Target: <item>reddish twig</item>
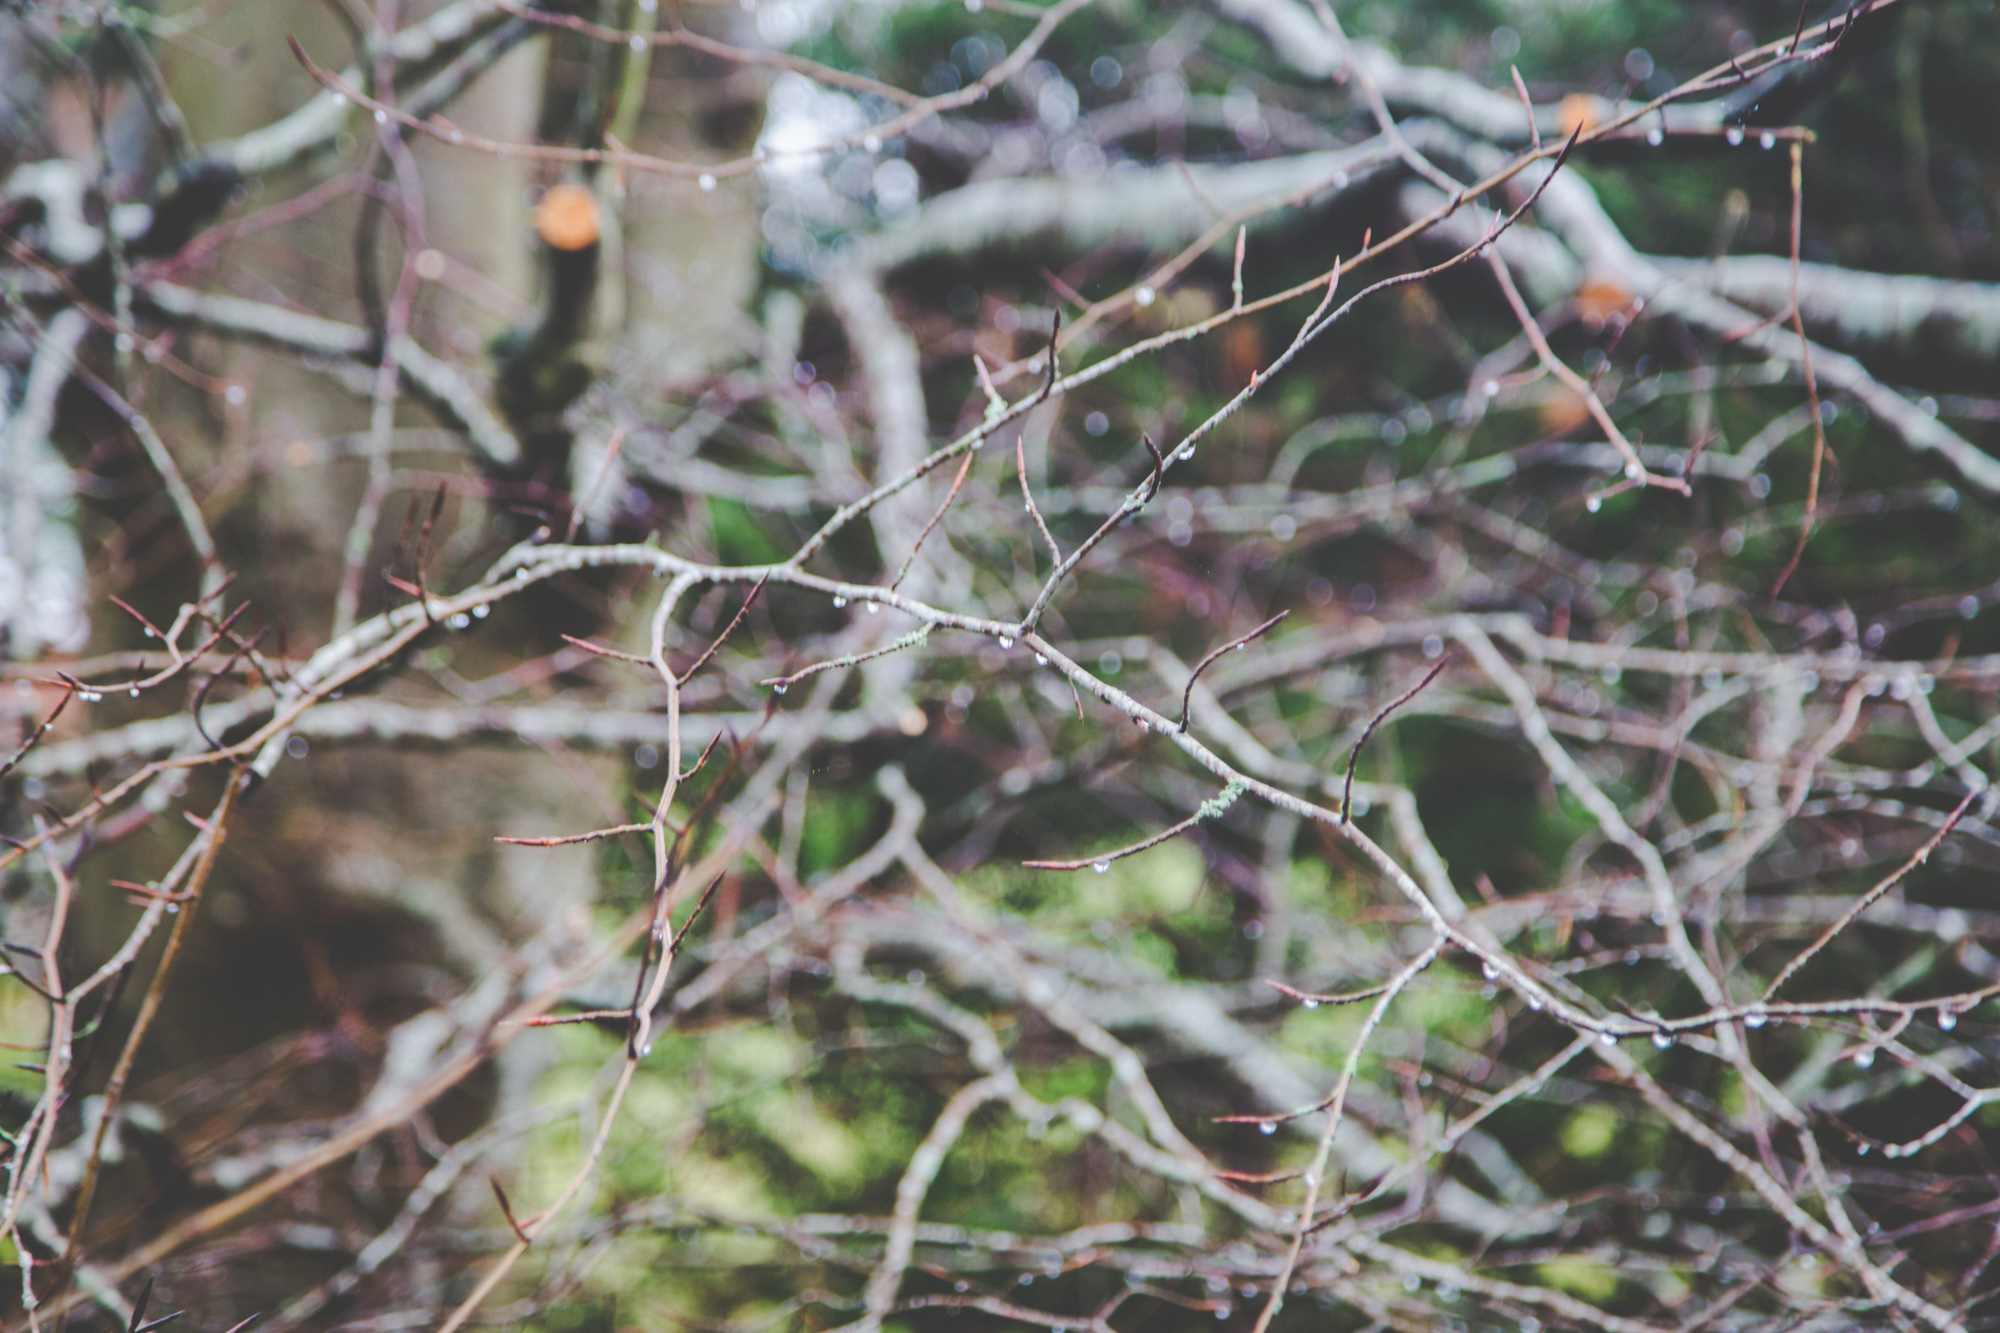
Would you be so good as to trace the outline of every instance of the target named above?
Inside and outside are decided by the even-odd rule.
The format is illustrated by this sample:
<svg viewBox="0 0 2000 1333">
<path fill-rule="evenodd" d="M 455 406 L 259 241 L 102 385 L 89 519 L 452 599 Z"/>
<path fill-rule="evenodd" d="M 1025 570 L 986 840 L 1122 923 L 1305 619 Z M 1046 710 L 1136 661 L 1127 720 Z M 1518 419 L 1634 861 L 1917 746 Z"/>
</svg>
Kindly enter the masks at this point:
<svg viewBox="0 0 2000 1333">
<path fill-rule="evenodd" d="M 1087 868 L 1105 874 L 1111 863 L 1149 849 L 1175 837 L 1203 821 L 1223 814 L 1247 788 L 1247 784 L 1235 780 L 1217 796 L 1206 802 L 1187 818 L 1154 835 L 1113 851 L 1078 860 L 1031 860 L 1020 863 L 1027 868 L 1066 871 L 1075 871 Z"/>
<path fill-rule="evenodd" d="M 926 641 L 931 631 L 931 625 L 927 622 L 917 629 L 889 644 L 857 654 L 850 654 L 814 664 L 794 673 L 764 679 L 758 683 L 772 687 L 775 693 L 783 694 L 795 683 L 827 671 L 856 665 L 920 645 Z"/>
<path fill-rule="evenodd" d="M 1390 987 L 1390 982 L 1355 992 L 1325 994 L 1305 992 L 1278 981 L 1265 979 L 1262 983 L 1271 987 L 1308 1008 L 1315 1008 L 1323 1005 L 1340 1006 L 1369 1000 L 1384 994 Z"/>
<path fill-rule="evenodd" d="M 1795 140 L 1790 148 L 1792 201 L 1790 239 L 1791 286 L 1790 318 L 1800 342 L 1801 369 L 1805 380 L 1814 438 L 1814 446 L 1803 518 L 1793 553 L 1773 586 L 1772 599 L 1776 599 L 1802 560 L 1804 548 L 1815 524 L 1823 466 L 1827 451 L 1825 426 L 1821 413 L 1816 377 L 1811 358 L 1811 345 L 1806 335 L 1798 300 L 1802 232 L 1803 144 Z"/>
<path fill-rule="evenodd" d="M 603 828 L 580 834 L 545 837 L 530 837 L 496 836 L 493 840 L 502 844 L 542 847 L 560 846 L 586 842 L 638 832 L 645 832 L 651 828 L 651 823 L 638 823 Z"/>
<path fill-rule="evenodd" d="M 1413 699 L 1445 670 L 1451 660 L 1450 654 L 1446 654 L 1426 674 L 1419 682 L 1376 714 L 1370 721 L 1352 750 L 1346 772 L 1340 815 L 1342 824 L 1351 822 L 1351 806 L 1352 788 L 1360 754 L 1375 731 L 1390 715 Z"/>
<path fill-rule="evenodd" d="M 622 423 L 616 428 L 606 449 L 604 459 L 590 487 L 581 500 L 572 502 L 571 514 L 565 538 L 566 543 L 573 541 L 585 515 L 600 493 L 614 469 L 628 431 Z"/>
<path fill-rule="evenodd" d="M 1899 867 L 1858 898 L 1807 948 L 1791 960 L 1766 990 L 1763 998 L 1768 1001 L 1796 974 L 1855 920 L 1917 867 L 1924 863 L 1949 834 L 1957 827 L 1976 798 L 1983 794 L 1986 788 L 1971 788 L 1946 820 L 1928 840 Z"/>
<path fill-rule="evenodd" d="M 1185 734 L 1189 725 L 1192 691 L 1200 675 L 1211 665 L 1229 651 L 1242 649 L 1276 625 L 1288 615 L 1288 611 L 1280 611 L 1244 635 L 1213 650 L 1199 662 L 1190 674 L 1184 690 L 1183 706 L 1177 728 Z"/>
<path fill-rule="evenodd" d="M 1510 65 L 1510 72 L 1513 83 L 1524 109 L 1533 147 L 1538 152 L 1542 146 L 1533 104 L 1517 65 Z"/>
<path fill-rule="evenodd" d="M 707 664 L 740 624 L 771 576 L 767 573 L 758 579 L 736 614 L 722 632 L 675 683 L 684 686 Z"/>
<path fill-rule="evenodd" d="M 66 676 L 63 678 L 64 694 L 53 707 L 47 718 L 30 732 L 21 744 L 0 766 L 0 780 L 12 771 L 52 727 L 65 710 L 70 702 L 82 689 L 80 683 Z"/>
<path fill-rule="evenodd" d="M 655 666 L 650 658 L 614 649 L 563 633 L 562 638 L 574 647 L 597 656 L 624 661 L 650 668 Z"/>
<path fill-rule="evenodd" d="M 518 1220 L 505 1191 L 496 1173 L 488 1177 L 493 1192 L 506 1220 L 516 1236 L 524 1243 L 529 1243 L 530 1238 L 522 1223 Z"/>
<path fill-rule="evenodd" d="M 972 462 L 976 455 L 973 451 L 967 450 L 946 497 L 938 509 L 920 532 L 903 564 L 889 586 L 890 591 L 896 590 L 907 576 L 928 537 L 939 524 L 958 496 L 968 474 Z"/>
</svg>

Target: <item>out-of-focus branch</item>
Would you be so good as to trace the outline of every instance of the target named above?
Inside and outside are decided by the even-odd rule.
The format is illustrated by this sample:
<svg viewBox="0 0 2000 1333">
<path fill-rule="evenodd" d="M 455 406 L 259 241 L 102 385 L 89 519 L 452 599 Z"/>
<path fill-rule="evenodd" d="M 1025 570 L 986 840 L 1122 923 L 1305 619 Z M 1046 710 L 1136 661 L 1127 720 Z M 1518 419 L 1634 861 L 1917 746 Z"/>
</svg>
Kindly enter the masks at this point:
<svg viewBox="0 0 2000 1333">
<path fill-rule="evenodd" d="M 345 129 L 355 107 L 348 99 L 324 90 L 285 118 L 233 140 L 210 145 L 205 155 L 226 160 L 246 176 L 275 171 L 332 144 Z M 484 31 L 508 20 L 505 12 L 494 0 L 455 0 L 426 19 L 397 31 L 385 55 L 399 68 L 420 68 L 437 61 Z M 359 67 L 344 72 L 349 82 L 359 82 L 366 76 Z"/>
<path fill-rule="evenodd" d="M 228 335 L 266 342 L 297 354 L 356 359 L 368 358 L 374 348 L 371 334 L 361 327 L 234 296 L 198 292 L 157 280 L 136 289 L 140 302 L 166 318 Z M 413 388 L 450 415 L 490 464 L 504 470 L 518 465 L 522 455 L 519 442 L 488 406 L 460 369 L 433 356 L 406 335 L 393 342 L 397 367 Z"/>
<path fill-rule="evenodd" d="M 1915 354 L 1943 352 L 1985 362 L 2000 354 L 2000 284 L 1875 273 L 1820 263 L 1800 263 L 1797 272 L 1798 311 L 1814 334 L 1838 345 Z M 1649 257 L 1663 274 L 1764 315 L 1779 316 L 1790 307 L 1793 265 L 1781 256 L 1727 256 L 1716 260 Z"/>
</svg>

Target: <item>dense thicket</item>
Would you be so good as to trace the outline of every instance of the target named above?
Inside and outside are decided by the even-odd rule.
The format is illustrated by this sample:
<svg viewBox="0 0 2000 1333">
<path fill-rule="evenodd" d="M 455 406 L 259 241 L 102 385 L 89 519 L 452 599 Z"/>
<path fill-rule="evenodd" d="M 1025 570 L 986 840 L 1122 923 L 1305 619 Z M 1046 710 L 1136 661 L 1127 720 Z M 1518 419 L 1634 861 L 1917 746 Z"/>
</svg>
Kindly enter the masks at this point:
<svg viewBox="0 0 2000 1333">
<path fill-rule="evenodd" d="M 228 4 L 9 4 L 0 17 L 0 1034 L 20 1052 L 0 1081 L 8 1326 L 138 1327 L 175 1310 L 200 1328 L 830 1329 L 1968 1329 L 1993 1325 L 2000 833 L 2000 614 L 2000 396 L 2000 36 L 1990 0 L 1878 0 L 1816 14 L 1773 2 L 874 0 Z"/>
</svg>

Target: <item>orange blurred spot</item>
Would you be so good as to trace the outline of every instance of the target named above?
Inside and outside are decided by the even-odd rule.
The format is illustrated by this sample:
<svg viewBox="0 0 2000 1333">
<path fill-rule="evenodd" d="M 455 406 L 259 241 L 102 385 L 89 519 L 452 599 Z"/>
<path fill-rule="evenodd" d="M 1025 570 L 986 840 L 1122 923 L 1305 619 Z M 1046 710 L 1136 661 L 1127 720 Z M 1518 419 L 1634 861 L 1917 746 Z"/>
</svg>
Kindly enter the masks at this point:
<svg viewBox="0 0 2000 1333">
<path fill-rule="evenodd" d="M 1592 416 L 1584 397 L 1566 389 L 1551 395 L 1540 407 L 1539 413 L 1543 427 L 1551 436 L 1561 436 L 1583 425 Z"/>
<path fill-rule="evenodd" d="M 598 204 L 592 191 L 582 185 L 564 184 L 548 190 L 535 209 L 534 224 L 539 236 L 553 248 L 568 251 L 580 250 L 597 242 L 601 232 Z"/>
<path fill-rule="evenodd" d="M 1240 320 L 1227 326 L 1222 342 L 1224 374 L 1230 390 L 1235 391 L 1249 385 L 1266 363 L 1264 342 L 1259 326 L 1246 320 Z"/>
<path fill-rule="evenodd" d="M 1597 328 L 1614 319 L 1629 321 L 1637 312 L 1635 293 L 1614 277 L 1595 276 L 1586 279 L 1573 298 L 1577 314 L 1587 327 Z"/>
<path fill-rule="evenodd" d="M 1559 105 L 1561 133 L 1565 139 L 1579 130 L 1588 134 L 1600 125 L 1596 98 L 1586 93 L 1573 93 L 1563 98 Z"/>
</svg>

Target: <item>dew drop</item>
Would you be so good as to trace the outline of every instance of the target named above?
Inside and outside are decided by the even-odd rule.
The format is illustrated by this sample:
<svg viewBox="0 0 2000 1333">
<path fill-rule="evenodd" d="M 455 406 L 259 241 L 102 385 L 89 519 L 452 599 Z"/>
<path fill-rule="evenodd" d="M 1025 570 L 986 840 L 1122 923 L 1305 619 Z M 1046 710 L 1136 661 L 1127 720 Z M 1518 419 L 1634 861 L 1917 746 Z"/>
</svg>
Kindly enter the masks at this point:
<svg viewBox="0 0 2000 1333">
<path fill-rule="evenodd" d="M 1939 1008 L 1937 1016 L 1937 1026 L 1942 1030 L 1949 1031 L 1955 1028 L 1958 1020 L 1958 1015 L 1956 1011 L 1948 1008 Z"/>
<path fill-rule="evenodd" d="M 1874 1048 L 1864 1048 L 1852 1057 L 1854 1065 L 1858 1068 L 1867 1069 L 1873 1065 L 1875 1058 Z"/>
<path fill-rule="evenodd" d="M 1321 1006 L 1321 1001 L 1314 999 L 1303 1000 L 1303 1007 L 1308 1010 L 1314 1010 Z"/>
<path fill-rule="evenodd" d="M 1592 496 L 1586 500 L 1586 507 L 1589 512 L 1594 514 L 1600 511 L 1602 506 L 1602 501 L 1600 497 Z"/>
<path fill-rule="evenodd" d="M 486 603 L 481 603 L 473 608 L 471 614 L 476 619 L 484 619 L 489 617 L 491 613 L 491 605 Z"/>
<path fill-rule="evenodd" d="M 1664 141 L 1664 132 L 1656 127 L 1648 132 L 1646 139 L 1647 143 L 1652 146 L 1660 146 Z"/>
<path fill-rule="evenodd" d="M 385 125 L 389 119 L 386 112 L 378 109 L 373 113 L 376 125 Z"/>
<path fill-rule="evenodd" d="M 1617 1034 L 1610 1031 L 1604 1031 L 1599 1033 L 1599 1039 L 1602 1044 L 1606 1046 L 1616 1046 L 1618 1039 Z"/>
<path fill-rule="evenodd" d="M 1108 861 L 1097 861 L 1091 866 L 1094 872 L 1101 875 L 1108 873 L 1109 867 Z"/>
<path fill-rule="evenodd" d="M 1140 286 L 1134 293 L 1135 303 L 1141 307 L 1150 307 L 1156 299 L 1156 292 L 1149 286 Z"/>
<path fill-rule="evenodd" d="M 999 645 L 1003 650 L 1010 649 L 1014 646 L 1014 638 L 1007 636 L 999 636 L 998 641 Z"/>
<path fill-rule="evenodd" d="M 1745 136 L 1744 130 L 1740 127 L 1731 127 L 1726 132 L 1726 140 L 1732 146 L 1739 146 L 1743 143 Z"/>
<path fill-rule="evenodd" d="M 1753 1011 L 1746 1014 L 1743 1019 L 1745 1026 L 1754 1029 L 1764 1027 L 1768 1020 L 1768 1015 L 1761 1011 Z"/>
<path fill-rule="evenodd" d="M 455 613 L 448 618 L 447 625 L 453 629 L 466 629 L 470 623 L 470 617 L 463 613 Z"/>
<path fill-rule="evenodd" d="M 1871 1145 L 1863 1143 L 1857 1147 L 1857 1154 L 1861 1156 L 1865 1156 L 1869 1154 L 1871 1150 Z"/>
<path fill-rule="evenodd" d="M 647 44 L 644 37 L 635 33 L 630 39 L 630 49 L 634 52 L 645 52 Z"/>
<path fill-rule="evenodd" d="M 703 192 L 713 191 L 716 187 L 716 178 L 711 174 L 703 172 L 698 179 L 698 186 Z"/>
<path fill-rule="evenodd" d="M 1760 135 L 1759 143 L 1761 148 L 1767 150 L 1774 149 L 1776 142 L 1776 136 L 1768 131 Z"/>
<path fill-rule="evenodd" d="M 1544 1000 L 1538 995 L 1531 994 L 1528 998 L 1527 1002 L 1528 1006 L 1532 1011 L 1539 1012 L 1544 1008 Z"/>
<path fill-rule="evenodd" d="M 92 703 L 101 701 L 103 697 L 101 693 L 94 691 L 80 691 L 78 697 L 86 703 Z"/>
<path fill-rule="evenodd" d="M 1271 1122 L 1264 1122 L 1259 1125 L 1259 1131 L 1261 1135 L 1270 1136 L 1275 1134 L 1277 1126 Z"/>
<path fill-rule="evenodd" d="M 1654 1032 L 1651 1037 L 1652 1044 L 1659 1050 L 1669 1049 L 1673 1044 L 1674 1039 L 1671 1034 L 1664 1032 Z"/>
<path fill-rule="evenodd" d="M 1191 460 L 1194 456 L 1195 451 L 1193 445 L 1186 445 L 1176 452 L 1175 457 L 1178 461 L 1186 461 Z"/>
<path fill-rule="evenodd" d="M 1048 659 L 1043 655 L 1038 652 L 1035 655 L 1035 660 L 1038 666 L 1044 666 L 1048 665 Z"/>
<path fill-rule="evenodd" d="M 832 604 L 835 609 L 841 609 L 846 607 L 849 603 L 849 599 L 843 596 L 837 596 L 832 599 Z"/>
<path fill-rule="evenodd" d="M 773 687 L 775 694 L 781 695 L 785 694 L 788 688 L 786 684 L 780 683 Z"/>
<path fill-rule="evenodd" d="M 1491 981 L 1497 978 L 1499 974 L 1499 969 L 1491 962 L 1482 962 L 1482 974 L 1486 980 Z"/>
<path fill-rule="evenodd" d="M 880 603 L 871 601 L 866 604 L 866 611 L 871 614 L 879 614 L 883 608 Z"/>
</svg>

